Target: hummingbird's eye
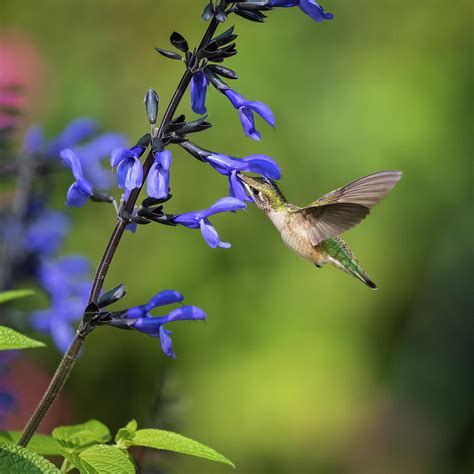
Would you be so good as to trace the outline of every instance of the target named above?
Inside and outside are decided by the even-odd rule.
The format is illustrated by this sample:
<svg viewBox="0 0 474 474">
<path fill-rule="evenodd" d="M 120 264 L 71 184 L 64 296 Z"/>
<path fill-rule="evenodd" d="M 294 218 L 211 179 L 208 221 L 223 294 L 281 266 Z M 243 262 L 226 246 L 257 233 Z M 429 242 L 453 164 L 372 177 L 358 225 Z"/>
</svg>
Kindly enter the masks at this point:
<svg viewBox="0 0 474 474">
<path fill-rule="evenodd" d="M 260 196 L 261 192 L 258 190 L 254 188 L 251 189 L 253 195 L 256 196 Z"/>
</svg>

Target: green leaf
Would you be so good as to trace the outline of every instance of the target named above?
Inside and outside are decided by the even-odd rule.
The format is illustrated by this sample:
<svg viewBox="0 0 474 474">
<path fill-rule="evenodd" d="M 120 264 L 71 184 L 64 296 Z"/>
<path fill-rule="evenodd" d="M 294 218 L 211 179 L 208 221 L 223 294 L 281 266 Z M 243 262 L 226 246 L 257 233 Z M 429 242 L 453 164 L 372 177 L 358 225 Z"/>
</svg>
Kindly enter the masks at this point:
<svg viewBox="0 0 474 474">
<path fill-rule="evenodd" d="M 0 326 L 0 350 L 23 349 L 28 348 L 32 348 L 43 347 L 46 345 L 39 341 L 34 340 L 8 327 L 4 326 Z"/>
<path fill-rule="evenodd" d="M 173 432 L 155 429 L 142 429 L 135 432 L 133 438 L 126 441 L 128 446 L 135 445 L 170 451 L 195 456 L 213 461 L 225 463 L 235 467 L 231 461 L 213 449 L 196 441 Z"/>
<path fill-rule="evenodd" d="M 116 447 L 109 445 L 100 444 L 91 447 L 80 453 L 75 460 L 75 464 L 82 474 L 133 474 L 136 472 L 134 464 L 130 459 L 127 453 Z"/>
<path fill-rule="evenodd" d="M 115 441 L 118 446 L 122 448 L 127 448 L 127 442 L 132 439 L 137 429 L 137 424 L 136 420 L 132 420 L 124 427 L 119 429 L 115 437 Z"/>
<path fill-rule="evenodd" d="M 2 292 L 0 294 L 0 304 L 16 299 L 22 298 L 24 297 L 33 295 L 35 293 L 31 290 L 10 290 L 12 291 L 8 291 Z"/>
<path fill-rule="evenodd" d="M 28 449 L 3 443 L 0 443 L 0 472 L 12 474 L 59 474 L 60 472 L 53 464 L 38 454 Z"/>
<path fill-rule="evenodd" d="M 90 446 L 97 444 L 105 443 L 111 440 L 111 435 L 109 429 L 104 424 L 97 420 L 90 420 L 81 424 L 58 427 L 53 430 L 52 435 L 60 444 L 64 448 L 70 452 L 78 452 Z"/>
<path fill-rule="evenodd" d="M 48 435 L 38 434 L 34 434 L 32 438 L 28 444 L 28 449 L 36 452 L 42 455 L 62 455 L 62 450 L 61 445 L 54 439 Z M 11 432 L 0 432 L 0 441 L 12 444 L 16 444 L 20 436 L 21 432 L 17 431 Z"/>
</svg>

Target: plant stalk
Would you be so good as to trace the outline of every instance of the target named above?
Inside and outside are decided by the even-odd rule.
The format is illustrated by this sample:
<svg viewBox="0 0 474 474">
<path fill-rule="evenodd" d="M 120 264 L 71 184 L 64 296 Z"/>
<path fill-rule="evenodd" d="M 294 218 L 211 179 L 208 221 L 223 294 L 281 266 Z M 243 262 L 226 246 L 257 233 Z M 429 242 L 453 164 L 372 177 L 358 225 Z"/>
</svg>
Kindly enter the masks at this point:
<svg viewBox="0 0 474 474">
<path fill-rule="evenodd" d="M 36 430 L 54 402 L 69 376 L 74 366 L 81 348 L 90 330 L 80 330 L 86 326 L 82 322 L 71 345 L 63 357 L 46 391 L 23 431 L 17 445 L 26 447 Z M 127 223 L 120 218 L 116 224 L 104 252 L 95 275 L 90 292 L 88 304 L 97 301 L 110 265 L 121 240 Z M 192 73 L 187 67 L 165 112 L 158 128 L 158 136 L 162 137 L 166 127 L 173 117 L 180 102 L 192 78 Z M 198 51 L 211 40 L 218 26 L 219 22 L 213 16 L 198 48 Z M 139 188 L 134 189 L 125 205 L 125 209 L 130 212 L 134 207 L 143 185 Z M 150 150 L 143 165 L 144 171 L 143 184 L 146 178 L 153 163 L 153 156 Z"/>
<path fill-rule="evenodd" d="M 26 447 L 36 430 L 60 392 L 74 366 L 86 335 L 78 330 L 75 337 L 66 353 L 64 355 L 50 383 L 39 404 L 28 422 L 19 439 L 17 444 L 22 447 Z"/>
</svg>

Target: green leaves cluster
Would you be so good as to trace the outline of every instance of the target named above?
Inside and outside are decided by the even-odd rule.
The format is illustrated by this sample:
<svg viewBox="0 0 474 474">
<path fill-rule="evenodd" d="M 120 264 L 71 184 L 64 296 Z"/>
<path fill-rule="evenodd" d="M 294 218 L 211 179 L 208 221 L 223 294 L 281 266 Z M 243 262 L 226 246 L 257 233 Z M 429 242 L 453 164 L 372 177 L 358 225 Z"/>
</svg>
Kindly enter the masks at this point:
<svg viewBox="0 0 474 474">
<path fill-rule="evenodd" d="M 235 466 L 231 461 L 211 448 L 198 442 L 173 432 L 156 429 L 138 429 L 137 423 L 134 419 L 116 433 L 114 445 L 108 443 L 113 439 L 110 431 L 104 424 L 97 420 L 90 420 L 82 424 L 58 427 L 54 429 L 51 436 L 38 434 L 34 435 L 26 450 L 14 445 L 20 436 L 20 432 L 0 432 L 0 472 L 23 473 L 66 473 L 76 469 L 82 474 L 134 474 L 136 470 L 134 461 L 127 449 L 132 446 L 141 446 L 180 453 L 194 456 Z M 64 460 L 60 471 L 42 456 L 62 456 Z"/>
</svg>

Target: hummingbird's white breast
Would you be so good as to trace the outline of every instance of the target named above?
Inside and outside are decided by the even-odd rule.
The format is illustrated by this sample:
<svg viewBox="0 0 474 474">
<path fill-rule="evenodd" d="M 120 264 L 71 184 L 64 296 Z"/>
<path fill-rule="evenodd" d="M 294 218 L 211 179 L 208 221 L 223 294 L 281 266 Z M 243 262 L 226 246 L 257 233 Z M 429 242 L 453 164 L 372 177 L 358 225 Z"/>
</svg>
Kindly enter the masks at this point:
<svg viewBox="0 0 474 474">
<path fill-rule="evenodd" d="M 294 252 L 304 258 L 312 262 L 318 262 L 321 260 L 321 256 L 316 247 L 312 246 L 307 234 L 307 229 L 303 222 L 293 217 L 285 210 L 270 210 L 267 214 L 270 219 L 279 232 L 284 243 Z"/>
</svg>

